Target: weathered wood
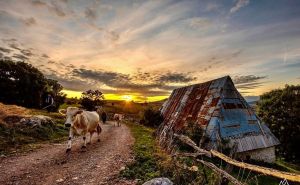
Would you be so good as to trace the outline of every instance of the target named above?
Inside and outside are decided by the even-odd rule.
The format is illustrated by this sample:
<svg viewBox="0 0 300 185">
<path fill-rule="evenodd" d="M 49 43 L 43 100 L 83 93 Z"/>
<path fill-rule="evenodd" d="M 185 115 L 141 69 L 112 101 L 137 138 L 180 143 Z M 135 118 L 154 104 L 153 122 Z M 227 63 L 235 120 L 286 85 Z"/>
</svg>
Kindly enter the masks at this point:
<svg viewBox="0 0 300 185">
<path fill-rule="evenodd" d="M 222 170 L 213 164 L 213 163 L 202 160 L 197 159 L 197 161 L 210 168 L 215 172 L 219 174 L 230 181 L 231 182 L 236 185 L 243 185 L 243 183 L 238 181 L 238 180 L 226 172 L 227 171 Z"/>
<path fill-rule="evenodd" d="M 209 151 L 199 148 L 189 137 L 182 135 L 175 134 L 173 135 L 181 141 L 190 146 L 198 152 L 196 153 L 200 153 L 207 156 L 207 157 L 211 157 L 211 153 Z"/>
<path fill-rule="evenodd" d="M 212 150 L 209 151 L 199 148 L 194 141 L 192 141 L 189 137 L 182 135 L 174 134 L 175 138 L 176 137 L 183 142 L 192 147 L 199 153 L 211 158 L 212 156 L 217 157 L 223 160 L 228 163 L 241 168 L 250 170 L 267 175 L 275 177 L 282 179 L 284 179 L 295 182 L 300 182 L 300 174 L 298 174 L 287 172 L 277 170 L 270 168 L 263 167 L 246 163 L 238 161 L 235 160 L 227 156 L 222 153 Z"/>
<path fill-rule="evenodd" d="M 266 175 L 272 176 L 283 179 L 290 180 L 288 181 L 300 182 L 300 174 L 298 174 L 287 172 L 277 170 L 270 168 L 263 167 L 238 161 L 237 161 L 221 153 L 214 150 L 212 150 L 210 151 L 212 155 L 221 159 L 232 165 L 239 167 L 257 172 L 262 173 Z"/>
</svg>

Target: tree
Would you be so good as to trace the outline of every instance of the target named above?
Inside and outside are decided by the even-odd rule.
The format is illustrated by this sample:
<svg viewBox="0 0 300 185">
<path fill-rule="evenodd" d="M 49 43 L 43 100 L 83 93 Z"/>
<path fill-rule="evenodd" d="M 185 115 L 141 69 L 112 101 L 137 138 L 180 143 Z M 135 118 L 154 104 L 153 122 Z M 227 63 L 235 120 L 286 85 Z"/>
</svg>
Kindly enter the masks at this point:
<svg viewBox="0 0 300 185">
<path fill-rule="evenodd" d="M 89 90 L 87 91 L 82 93 L 82 95 L 80 99 L 80 102 L 81 106 L 90 111 L 92 111 L 96 109 L 96 106 L 100 106 L 104 104 L 104 97 L 103 93 L 99 90 Z"/>
<path fill-rule="evenodd" d="M 43 104 L 43 96 L 47 93 L 51 93 L 59 107 L 59 105 L 64 97 L 60 91 L 62 90 L 62 87 L 57 81 L 45 78 L 43 74 L 36 68 L 29 64 L 24 62 L 15 62 L 10 60 L 6 60 L 0 59 L 0 101 L 4 103 L 22 105 L 20 106 L 35 108 L 41 108 Z"/>
<path fill-rule="evenodd" d="M 258 104 L 258 114 L 262 119 L 269 127 L 274 134 L 280 141 L 281 143 L 278 147 L 277 154 L 285 158 L 286 160 L 296 162 L 300 162 L 300 153 L 298 148 L 300 141 L 300 85 L 295 86 L 291 85 L 286 85 L 285 88 L 273 90 L 262 95 Z"/>
</svg>

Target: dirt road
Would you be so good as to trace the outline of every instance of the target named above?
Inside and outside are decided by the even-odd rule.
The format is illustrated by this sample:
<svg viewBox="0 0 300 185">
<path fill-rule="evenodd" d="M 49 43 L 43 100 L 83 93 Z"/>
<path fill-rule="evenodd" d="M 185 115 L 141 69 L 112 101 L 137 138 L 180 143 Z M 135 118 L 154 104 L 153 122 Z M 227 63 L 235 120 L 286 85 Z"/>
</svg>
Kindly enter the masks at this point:
<svg viewBox="0 0 300 185">
<path fill-rule="evenodd" d="M 82 152 L 81 149 L 82 139 L 78 138 L 74 140 L 71 153 L 68 156 L 65 152 L 66 144 L 56 144 L 46 145 L 35 151 L 24 155 L 0 159 L 0 184 L 16 184 L 20 185 L 39 184 L 47 185 L 58 184 L 133 184 L 132 182 L 122 181 L 116 178 L 117 175 L 121 169 L 132 158 L 131 147 L 134 141 L 128 128 L 124 124 L 120 127 L 114 127 L 111 122 L 108 124 L 102 125 L 101 142 L 97 143 L 97 137 L 94 137 L 92 144 L 88 145 L 86 152 Z"/>
</svg>

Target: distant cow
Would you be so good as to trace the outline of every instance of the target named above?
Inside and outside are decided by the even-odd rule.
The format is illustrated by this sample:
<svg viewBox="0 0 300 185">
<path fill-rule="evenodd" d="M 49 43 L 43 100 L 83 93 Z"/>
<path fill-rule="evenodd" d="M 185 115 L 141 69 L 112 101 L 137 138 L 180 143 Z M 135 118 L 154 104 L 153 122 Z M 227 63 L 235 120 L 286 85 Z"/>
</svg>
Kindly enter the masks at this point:
<svg viewBox="0 0 300 185">
<path fill-rule="evenodd" d="M 88 132 L 90 133 L 90 137 L 89 144 L 91 143 L 92 137 L 95 132 L 97 132 L 98 136 L 98 142 L 100 142 L 100 137 L 101 129 L 99 120 L 99 116 L 94 110 L 93 112 L 87 111 L 82 110 L 76 107 L 69 107 L 67 109 L 63 109 L 59 110 L 60 114 L 66 115 L 66 119 L 65 126 L 69 128 L 70 126 L 68 143 L 66 153 L 67 151 L 67 153 L 71 151 L 71 139 L 73 138 L 74 134 L 81 135 L 83 136 L 83 140 L 84 142 L 82 148 L 83 149 L 87 148 L 86 147 L 86 137 Z"/>
<path fill-rule="evenodd" d="M 114 114 L 113 120 L 114 118 L 115 122 L 116 120 L 117 126 L 121 126 L 121 121 L 123 120 L 124 116 L 123 114 Z"/>
</svg>

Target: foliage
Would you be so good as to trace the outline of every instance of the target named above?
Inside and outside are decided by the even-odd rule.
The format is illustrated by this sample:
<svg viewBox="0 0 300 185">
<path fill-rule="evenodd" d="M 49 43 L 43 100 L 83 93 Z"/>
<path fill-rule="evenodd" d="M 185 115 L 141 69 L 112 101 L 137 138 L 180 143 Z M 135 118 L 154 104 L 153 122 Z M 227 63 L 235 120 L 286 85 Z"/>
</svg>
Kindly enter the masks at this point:
<svg viewBox="0 0 300 185">
<path fill-rule="evenodd" d="M 297 149 L 299 145 L 300 141 L 300 85 L 295 86 L 291 85 L 292 86 L 286 85 L 284 89 L 279 89 L 273 90 L 262 95 L 258 104 L 258 114 L 262 119 L 269 127 L 275 136 L 279 139 L 281 143 L 278 147 L 277 154 L 282 157 L 283 157 L 288 161 L 300 162 L 300 150 Z"/>
<path fill-rule="evenodd" d="M 43 74 L 36 68 L 29 64 L 24 62 L 15 62 L 13 61 L 0 59 L 0 101 L 7 104 L 13 104 L 20 105 L 26 107 L 37 108 L 41 108 L 43 105 L 43 99 L 46 95 L 48 93 L 52 94 L 56 103 L 56 107 L 53 109 L 57 109 L 60 104 L 64 102 L 64 95 L 60 91 L 62 90 L 62 86 L 58 82 L 54 80 L 45 78 Z"/>
<path fill-rule="evenodd" d="M 96 106 L 100 106 L 104 104 L 104 97 L 102 92 L 98 90 L 89 90 L 87 91 L 82 93 L 82 95 L 80 101 L 81 106 L 86 109 L 90 111 L 96 110 Z"/>
<path fill-rule="evenodd" d="M 146 126 L 154 127 L 158 127 L 161 123 L 163 120 L 163 118 L 160 112 L 161 111 L 155 110 L 154 109 L 150 107 L 151 108 L 147 108 L 144 112 L 143 118 L 144 119 L 140 120 L 140 123 L 145 125 Z"/>
<path fill-rule="evenodd" d="M 138 184 L 142 184 L 144 182 L 153 178 L 160 177 L 166 177 L 170 179 L 174 184 L 206 184 L 212 184 L 215 180 L 214 174 L 208 169 L 203 170 L 204 168 L 203 166 L 199 166 L 200 171 L 194 171 L 190 170 L 190 166 L 194 165 L 193 161 L 189 160 L 179 161 L 172 157 L 159 148 L 153 136 L 155 129 L 127 122 L 127 125 L 130 129 L 135 139 L 135 142 L 133 148 L 134 151 L 135 161 L 127 166 L 125 170 L 121 171 L 121 176 L 130 179 L 139 179 Z"/>
</svg>

